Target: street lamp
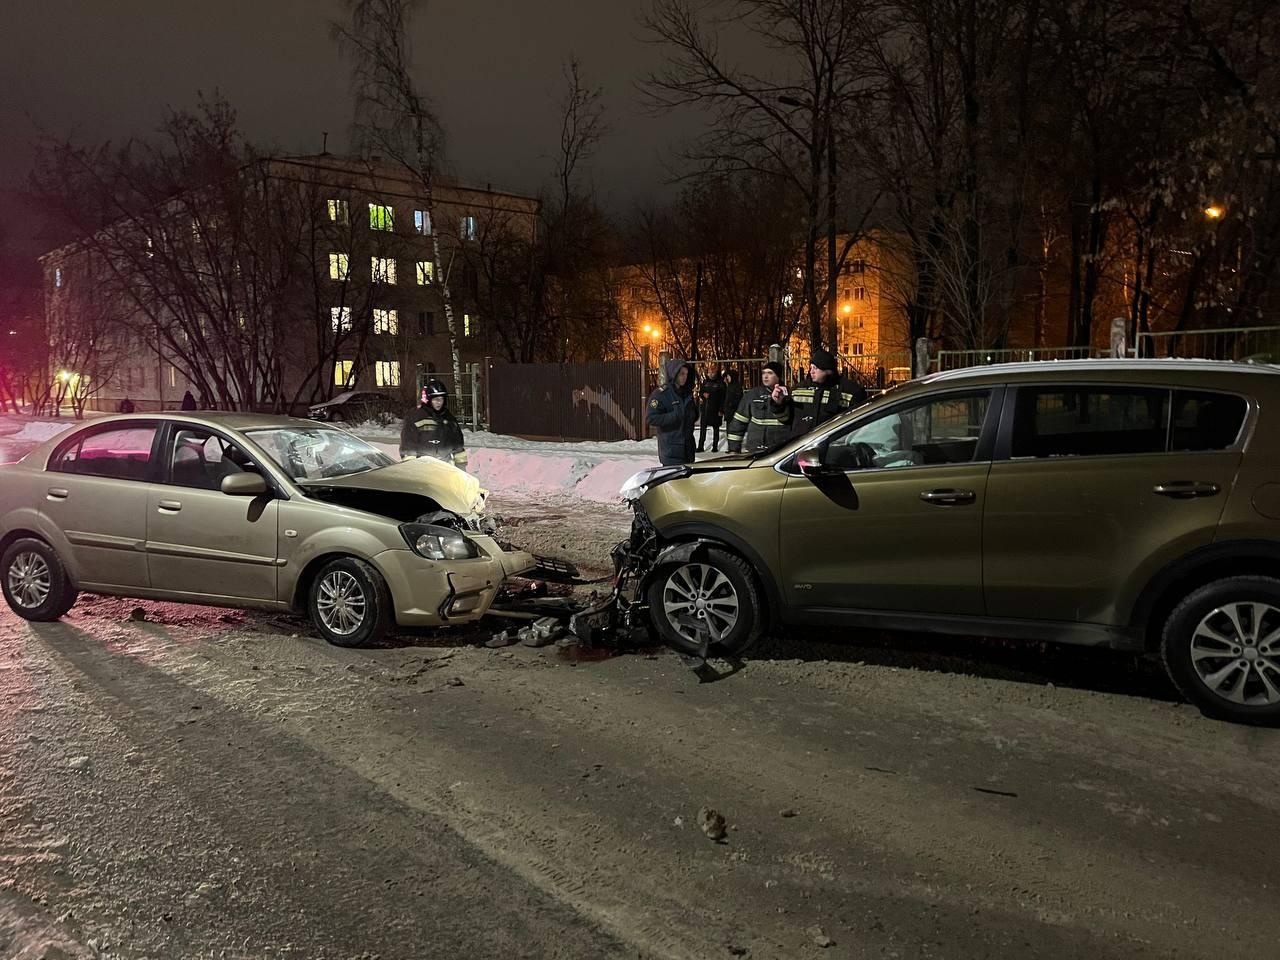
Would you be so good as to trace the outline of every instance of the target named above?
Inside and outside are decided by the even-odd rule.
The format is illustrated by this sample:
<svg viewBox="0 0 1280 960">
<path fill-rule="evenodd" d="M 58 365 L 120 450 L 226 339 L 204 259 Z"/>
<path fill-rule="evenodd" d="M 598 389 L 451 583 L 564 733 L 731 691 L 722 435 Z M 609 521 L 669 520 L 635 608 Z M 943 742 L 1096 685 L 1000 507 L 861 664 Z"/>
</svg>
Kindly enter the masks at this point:
<svg viewBox="0 0 1280 960">
<path fill-rule="evenodd" d="M 1216 204 L 1211 204 L 1204 209 L 1204 214 L 1208 219 L 1215 220 L 1220 219 L 1224 216 L 1224 211 L 1222 207 Z"/>
</svg>

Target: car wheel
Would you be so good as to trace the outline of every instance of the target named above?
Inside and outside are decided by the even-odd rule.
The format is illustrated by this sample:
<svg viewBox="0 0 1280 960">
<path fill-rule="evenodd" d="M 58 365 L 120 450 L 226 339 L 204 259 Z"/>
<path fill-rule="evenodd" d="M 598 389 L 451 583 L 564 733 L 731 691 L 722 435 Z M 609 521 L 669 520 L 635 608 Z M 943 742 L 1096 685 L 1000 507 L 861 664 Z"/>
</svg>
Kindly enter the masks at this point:
<svg viewBox="0 0 1280 960">
<path fill-rule="evenodd" d="M 386 635 L 393 623 L 392 599 L 385 582 L 376 569 L 364 561 L 349 556 L 328 562 L 318 573 L 309 592 L 309 613 L 316 628 L 327 641 L 337 646 L 356 647 L 376 642 Z"/>
<path fill-rule="evenodd" d="M 652 621 L 664 642 L 677 649 L 692 654 L 699 654 L 705 645 L 709 651 L 725 655 L 738 655 L 746 651 L 760 635 L 762 624 L 760 597 L 749 566 L 738 556 L 716 548 L 708 548 L 689 560 L 660 569 L 648 588 L 647 595 Z"/>
<path fill-rule="evenodd" d="M 30 621 L 50 621 L 60 619 L 76 602 L 78 595 L 55 551 L 45 542 L 32 538 L 23 538 L 11 544 L 0 559 L 0 580 L 5 598 L 12 610 L 21 617 Z"/>
<path fill-rule="evenodd" d="M 1262 723 L 1280 719 L 1280 580 L 1263 577 L 1236 577 L 1215 581 L 1196 590 L 1174 609 L 1164 625 L 1161 650 L 1166 670 L 1178 690 L 1208 716 L 1240 722 Z"/>
<path fill-rule="evenodd" d="M 346 418 L 343 411 L 334 409 L 330 412 L 327 419 L 331 422 L 338 423 L 344 422 Z"/>
</svg>

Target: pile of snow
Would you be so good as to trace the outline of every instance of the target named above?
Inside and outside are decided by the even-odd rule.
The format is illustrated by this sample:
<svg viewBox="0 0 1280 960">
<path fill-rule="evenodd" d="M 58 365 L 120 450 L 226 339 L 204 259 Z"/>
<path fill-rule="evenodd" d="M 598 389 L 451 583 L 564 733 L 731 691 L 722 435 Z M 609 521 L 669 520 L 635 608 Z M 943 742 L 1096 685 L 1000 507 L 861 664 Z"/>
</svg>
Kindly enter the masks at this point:
<svg viewBox="0 0 1280 960">
<path fill-rule="evenodd" d="M 481 446 L 469 448 L 468 470 L 492 493 L 530 497 L 576 497 L 600 503 L 618 503 L 620 487 L 633 473 L 657 465 L 656 457 L 609 457 L 598 454 L 572 454 L 562 450 L 501 449 Z M 394 457 L 398 456 L 398 444 L 366 437 L 375 446 Z"/>
<path fill-rule="evenodd" d="M 25 423 L 18 432 L 6 436 L 7 440 L 29 442 L 38 444 L 61 434 L 77 424 L 64 420 L 59 421 L 33 421 Z"/>
</svg>

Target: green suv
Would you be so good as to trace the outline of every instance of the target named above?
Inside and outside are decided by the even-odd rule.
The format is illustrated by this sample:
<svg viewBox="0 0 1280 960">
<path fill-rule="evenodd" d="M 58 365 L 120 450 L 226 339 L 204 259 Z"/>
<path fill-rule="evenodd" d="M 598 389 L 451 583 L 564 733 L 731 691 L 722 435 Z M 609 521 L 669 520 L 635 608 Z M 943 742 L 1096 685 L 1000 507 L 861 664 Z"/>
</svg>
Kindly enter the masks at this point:
<svg viewBox="0 0 1280 960">
<path fill-rule="evenodd" d="M 618 597 L 625 622 L 649 620 L 667 643 L 692 654 L 743 652 L 771 621 L 1012 637 L 1159 653 L 1177 689 L 1209 715 L 1262 722 L 1280 713 L 1280 369 L 1210 361 L 1102 361 L 1000 365 L 933 375 L 899 387 L 778 449 L 637 474 L 622 490 L 636 512 L 631 537 L 617 548 Z"/>
</svg>

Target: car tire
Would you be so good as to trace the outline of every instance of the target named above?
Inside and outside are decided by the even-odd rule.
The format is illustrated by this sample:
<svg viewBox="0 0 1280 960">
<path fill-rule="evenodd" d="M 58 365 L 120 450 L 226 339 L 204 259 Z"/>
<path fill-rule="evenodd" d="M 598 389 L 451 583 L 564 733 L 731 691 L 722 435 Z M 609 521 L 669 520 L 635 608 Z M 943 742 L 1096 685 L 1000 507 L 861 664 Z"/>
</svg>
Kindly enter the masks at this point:
<svg viewBox="0 0 1280 960">
<path fill-rule="evenodd" d="M 708 652 L 734 657 L 745 653 L 760 636 L 764 620 L 760 595 L 750 566 L 741 557 L 713 546 L 698 552 L 689 560 L 663 566 L 656 572 L 646 591 L 651 620 L 663 642 L 680 651 L 694 655 L 701 653 L 701 639 L 704 628 L 709 635 Z M 731 623 L 727 617 L 732 604 L 737 604 Z"/>
<path fill-rule="evenodd" d="M 43 541 L 33 538 L 22 538 L 9 545 L 0 559 L 0 585 L 8 605 L 19 616 L 29 621 L 44 622 L 58 620 L 69 611 L 78 598 L 78 592 L 53 548 Z"/>
<path fill-rule="evenodd" d="M 1207 716 L 1241 723 L 1270 724 L 1280 720 L 1280 579 L 1241 576 L 1214 581 L 1193 591 L 1170 614 L 1163 627 L 1161 654 L 1166 671 L 1178 690 Z"/>
<path fill-rule="evenodd" d="M 345 422 L 345 414 L 340 410 L 332 410 L 328 416 L 328 421 L 334 423 L 340 423 Z"/>
<path fill-rule="evenodd" d="M 395 620 L 391 596 L 385 581 L 371 564 L 353 557 L 341 557 L 333 560 L 324 565 L 313 580 L 308 595 L 308 611 L 318 632 L 332 645 L 347 647 L 357 647 L 379 642 L 390 630 Z"/>
</svg>

